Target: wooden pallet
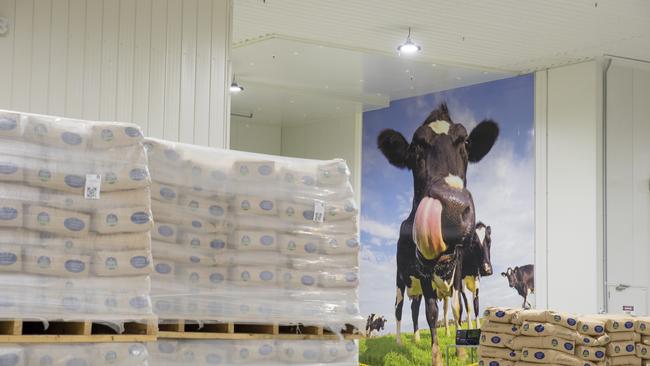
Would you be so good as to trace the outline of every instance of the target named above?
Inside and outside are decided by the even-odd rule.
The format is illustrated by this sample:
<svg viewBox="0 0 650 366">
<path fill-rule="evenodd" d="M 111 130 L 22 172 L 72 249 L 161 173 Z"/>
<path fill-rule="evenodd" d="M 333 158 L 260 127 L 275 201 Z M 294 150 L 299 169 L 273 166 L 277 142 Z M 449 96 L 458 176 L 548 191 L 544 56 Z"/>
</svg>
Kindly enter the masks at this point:
<svg viewBox="0 0 650 366">
<path fill-rule="evenodd" d="M 322 326 L 267 324 L 260 324 L 238 323 L 229 322 L 225 323 L 206 323 L 200 328 L 196 321 L 184 320 L 161 320 L 158 326 L 159 327 L 158 338 L 187 339 L 212 339 L 235 340 L 277 339 L 282 340 L 339 340 L 341 335 L 333 333 Z M 342 334 L 345 339 L 356 339 L 363 338 L 361 334 L 355 327 L 348 325 Z"/>
<path fill-rule="evenodd" d="M 49 321 L 49 326 L 46 330 L 42 321 L 14 319 L 12 320 L 0 320 L 0 343 L 85 343 L 108 342 L 148 342 L 157 340 L 157 321 L 153 318 L 144 323 L 130 322 L 124 322 L 124 333 L 118 334 L 110 327 L 97 321 L 88 320 L 84 321 Z"/>
</svg>

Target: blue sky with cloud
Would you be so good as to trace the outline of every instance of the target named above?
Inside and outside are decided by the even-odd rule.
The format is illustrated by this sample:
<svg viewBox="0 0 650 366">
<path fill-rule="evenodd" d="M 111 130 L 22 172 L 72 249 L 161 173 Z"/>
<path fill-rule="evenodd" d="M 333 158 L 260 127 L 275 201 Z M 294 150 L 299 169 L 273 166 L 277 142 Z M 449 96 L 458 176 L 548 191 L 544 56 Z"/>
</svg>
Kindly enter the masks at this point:
<svg viewBox="0 0 650 366">
<path fill-rule="evenodd" d="M 440 103 L 447 102 L 453 121 L 464 124 L 469 132 L 479 121 L 488 118 L 495 120 L 500 125 L 500 136 L 492 150 L 484 159 L 468 167 L 468 186 L 474 198 L 477 218 L 492 227 L 492 261 L 495 275 L 481 279 L 481 308 L 492 305 L 520 306 L 523 300 L 514 290 L 509 288 L 507 280 L 500 275 L 507 267 L 533 263 L 534 257 L 534 81 L 532 74 L 394 101 L 387 108 L 363 113 L 361 227 L 361 287 L 360 291 L 361 309 L 364 314 L 374 313 L 385 315 L 388 320 L 387 329 L 391 332 L 394 328 L 393 306 L 395 299 L 395 259 L 396 245 L 400 224 L 409 214 L 412 203 L 412 176 L 410 170 L 401 170 L 389 164 L 377 147 L 376 138 L 383 129 L 391 128 L 401 132 L 409 142 L 415 130 Z M 404 304 L 403 323 L 411 323 L 410 307 Z M 420 313 L 420 327 L 426 328 L 423 304 Z M 411 326 L 405 325 L 402 329 L 409 331 Z"/>
</svg>

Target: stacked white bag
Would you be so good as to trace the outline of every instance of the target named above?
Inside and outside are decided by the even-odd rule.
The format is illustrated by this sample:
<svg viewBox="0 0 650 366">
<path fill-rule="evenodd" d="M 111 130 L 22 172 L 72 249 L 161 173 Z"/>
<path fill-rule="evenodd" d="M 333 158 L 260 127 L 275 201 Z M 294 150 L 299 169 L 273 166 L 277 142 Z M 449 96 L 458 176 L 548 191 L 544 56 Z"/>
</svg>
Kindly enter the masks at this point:
<svg viewBox="0 0 650 366">
<path fill-rule="evenodd" d="M 152 365 L 161 366 L 169 366 L 192 365 L 200 366 L 221 365 L 279 365 L 328 366 L 358 366 L 358 344 L 354 341 L 310 341 L 251 340 L 247 341 L 213 340 L 209 341 L 192 340 L 188 341 L 160 340 L 154 343 L 149 343 L 148 348 Z"/>
<path fill-rule="evenodd" d="M 97 343 L 95 344 L 32 344 L 16 345 L 6 344 L 0 345 L 0 365 L 15 366 L 102 366 L 146 366 L 150 365 L 147 349 L 142 343 Z"/>
<path fill-rule="evenodd" d="M 91 122 L 31 114 L 0 111 L 0 286 L 3 292 L 0 302 L 0 318 L 67 320 L 140 321 L 153 315 L 149 295 L 152 264 L 149 230 L 152 226 L 150 207 L 150 180 L 142 133 L 136 124 Z"/>
<path fill-rule="evenodd" d="M 328 325 L 335 328 L 345 324 L 363 325 L 358 308 L 358 210 L 354 200 L 346 164 L 342 160 L 320 161 L 288 158 L 208 148 L 147 138 L 146 144 L 153 182 L 152 203 L 155 225 L 152 232 L 154 263 L 153 299 L 155 312 L 163 319 L 233 322 Z"/>
</svg>

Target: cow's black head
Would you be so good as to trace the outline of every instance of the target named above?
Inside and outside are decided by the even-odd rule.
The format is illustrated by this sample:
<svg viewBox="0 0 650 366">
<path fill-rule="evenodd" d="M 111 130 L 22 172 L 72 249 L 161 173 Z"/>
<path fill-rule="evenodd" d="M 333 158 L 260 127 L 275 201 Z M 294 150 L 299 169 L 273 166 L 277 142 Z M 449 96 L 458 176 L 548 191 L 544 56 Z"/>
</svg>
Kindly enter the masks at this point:
<svg viewBox="0 0 650 366">
<path fill-rule="evenodd" d="M 499 131 L 497 124 L 489 119 L 480 123 L 468 134 L 463 125 L 452 121 L 447 106 L 443 103 L 438 109 L 434 110 L 415 132 L 410 143 L 399 132 L 389 129 L 382 131 L 378 137 L 378 146 L 390 163 L 400 168 L 406 168 L 412 170 L 414 182 L 414 196 L 411 216 L 414 220 L 413 227 L 413 239 L 418 249 L 419 256 L 427 260 L 434 260 L 442 253 L 460 243 L 466 243 L 471 239 L 475 224 L 475 215 L 472 197 L 466 186 L 466 175 L 468 162 L 478 162 L 488 153 L 496 141 Z"/>
<path fill-rule="evenodd" d="M 504 272 L 501 273 L 502 276 L 507 278 L 509 283 L 510 288 L 514 288 L 517 279 L 515 274 L 515 270 L 519 267 L 515 267 L 514 271 L 512 268 L 508 267 L 508 269 Z"/>
<path fill-rule="evenodd" d="M 486 225 L 481 222 L 476 223 L 475 236 L 476 239 L 474 245 L 477 245 L 474 249 L 479 258 L 479 274 L 482 276 L 489 276 L 493 274 L 493 271 L 491 263 L 491 227 Z"/>
</svg>

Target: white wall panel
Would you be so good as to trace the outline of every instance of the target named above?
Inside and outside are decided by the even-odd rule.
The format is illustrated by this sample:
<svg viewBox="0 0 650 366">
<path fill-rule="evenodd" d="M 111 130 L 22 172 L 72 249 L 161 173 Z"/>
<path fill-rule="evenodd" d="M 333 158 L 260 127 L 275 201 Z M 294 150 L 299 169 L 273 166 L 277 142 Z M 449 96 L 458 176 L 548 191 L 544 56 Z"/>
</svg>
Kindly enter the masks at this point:
<svg viewBox="0 0 650 366">
<path fill-rule="evenodd" d="M 3 86 L 0 90 L 0 108 L 91 119 L 130 121 L 140 124 L 149 136 L 219 147 L 228 147 L 229 113 L 229 57 L 231 32 L 232 0 L 0 0 L 0 15 L 10 20 L 10 31 L 0 39 L 0 78 Z"/>
<path fill-rule="evenodd" d="M 246 151 L 258 153 L 277 155 L 282 155 L 282 136 L 283 134 L 281 125 L 265 124 L 255 124 L 249 123 L 247 119 L 236 117 L 232 119 L 231 128 L 231 148 L 235 150 Z"/>
</svg>

